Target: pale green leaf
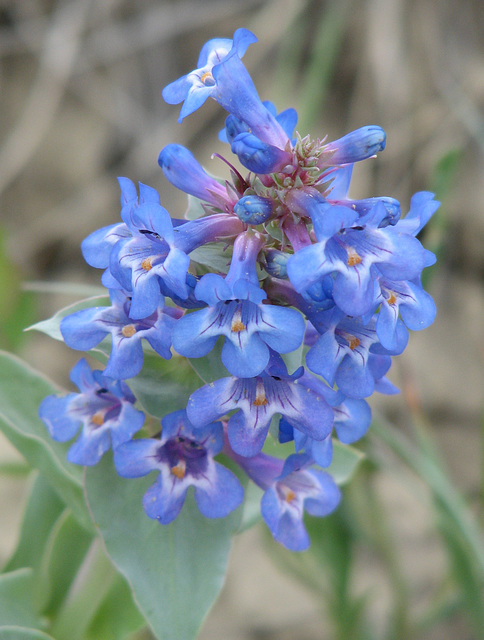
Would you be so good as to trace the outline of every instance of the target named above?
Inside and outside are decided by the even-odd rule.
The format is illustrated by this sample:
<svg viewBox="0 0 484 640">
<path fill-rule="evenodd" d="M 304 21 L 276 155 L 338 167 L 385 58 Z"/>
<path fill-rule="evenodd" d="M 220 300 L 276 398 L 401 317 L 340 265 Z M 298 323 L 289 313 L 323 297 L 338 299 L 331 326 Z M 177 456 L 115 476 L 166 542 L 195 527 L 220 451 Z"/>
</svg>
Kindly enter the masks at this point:
<svg viewBox="0 0 484 640">
<path fill-rule="evenodd" d="M 155 477 L 136 479 L 123 479 L 117 476 L 109 459 L 103 459 L 100 464 L 86 471 L 86 489 L 90 507 L 111 559 L 131 585 L 138 606 L 159 640 L 171 640 L 175 638 L 194 639 L 203 620 L 222 587 L 231 543 L 231 537 L 240 526 L 241 508 L 225 519 L 208 519 L 201 515 L 190 492 L 180 515 L 169 525 L 163 525 L 146 517 L 142 505 L 143 494 Z"/>
<path fill-rule="evenodd" d="M 67 462 L 66 455 L 69 444 L 56 442 L 50 436 L 46 427 L 38 416 L 38 408 L 44 397 L 60 392 L 48 380 L 14 355 L 0 351 L 0 428 L 21 454 L 36 468 L 41 472 L 83 525 L 88 528 L 93 528 L 85 505 L 82 487 L 82 467 Z"/>
</svg>

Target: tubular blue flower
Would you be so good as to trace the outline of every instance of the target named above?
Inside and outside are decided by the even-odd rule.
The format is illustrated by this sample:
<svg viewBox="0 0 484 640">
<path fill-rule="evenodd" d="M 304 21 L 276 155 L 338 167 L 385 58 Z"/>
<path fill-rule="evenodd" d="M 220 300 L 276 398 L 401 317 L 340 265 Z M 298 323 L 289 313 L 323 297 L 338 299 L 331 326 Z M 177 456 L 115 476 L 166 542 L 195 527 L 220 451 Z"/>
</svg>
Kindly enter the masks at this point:
<svg viewBox="0 0 484 640">
<path fill-rule="evenodd" d="M 413 235 L 401 232 L 400 225 L 380 227 L 380 222 L 389 216 L 383 202 L 378 202 L 368 214 L 360 218 L 355 210 L 337 205 L 332 206 L 320 196 L 299 191 L 291 194 L 291 201 L 295 206 L 304 208 L 311 217 L 318 242 L 296 252 L 288 262 L 288 275 L 296 290 L 303 291 L 329 274 L 334 273 L 333 297 L 336 304 L 348 315 L 361 316 L 375 308 L 380 292 L 378 281 L 379 276 L 395 280 L 412 280 L 419 277 L 423 268 L 428 265 L 428 253 Z"/>
<path fill-rule="evenodd" d="M 230 113 L 247 124 L 251 130 L 261 141 L 284 149 L 288 141 L 285 131 L 275 118 L 260 100 L 253 82 L 241 59 L 250 44 L 258 40 L 248 29 L 236 29 L 233 39 L 214 39 L 206 43 L 202 49 L 198 62 L 198 68 L 164 88 L 162 95 L 168 104 L 177 104 L 184 101 L 180 114 L 179 121 L 196 110 L 210 97 L 216 101 Z"/>
<path fill-rule="evenodd" d="M 68 451 L 67 458 L 72 463 L 89 466 L 97 463 L 112 444 L 113 449 L 130 439 L 144 424 L 144 414 L 134 408 L 135 398 L 125 383 L 111 379 L 98 370 L 92 371 L 85 359 L 81 359 L 71 371 L 70 379 L 79 389 L 81 393 L 71 393 L 63 397 L 53 395 L 45 398 L 39 408 L 39 415 L 48 428 L 51 437 L 56 441 L 65 442 L 74 438 L 82 427 L 81 434 Z"/>
<path fill-rule="evenodd" d="M 300 387 L 309 389 L 323 396 L 328 404 L 332 409 L 334 416 L 334 426 L 339 440 L 345 444 L 351 444 L 360 439 L 367 431 L 371 422 L 371 409 L 367 402 L 362 399 L 347 398 L 341 391 L 330 388 L 319 379 L 306 372 L 299 381 Z M 330 436 L 319 442 L 297 428 L 292 429 L 287 421 L 282 418 L 279 425 L 280 433 L 280 440 L 282 434 L 282 441 L 288 441 L 294 439 L 296 452 L 304 451 L 318 464 L 324 468 L 330 465 L 332 457 L 332 444 Z"/>
<path fill-rule="evenodd" d="M 278 171 L 288 164 L 292 161 L 292 154 L 273 145 L 263 142 L 251 132 L 242 132 L 235 137 L 231 143 L 231 150 L 238 158 L 242 165 L 250 171 L 259 174 L 265 174 Z"/>
<path fill-rule="evenodd" d="M 229 271 L 225 279 L 215 274 L 207 274 L 202 277 L 195 290 L 197 298 L 209 304 L 207 308 L 187 314 L 177 322 L 173 336 L 173 347 L 180 354 L 190 358 L 206 356 L 213 348 L 219 336 L 225 337 L 221 358 L 224 365 L 232 375 L 244 378 L 259 375 L 269 363 L 270 347 L 279 353 L 285 353 L 295 350 L 301 344 L 305 327 L 304 319 L 297 310 L 262 303 L 267 294 L 260 288 L 256 270 L 257 256 L 262 245 L 261 236 L 248 231 L 236 239 Z"/>
<path fill-rule="evenodd" d="M 243 458 L 231 455 L 255 483 L 265 491 L 261 501 L 261 513 L 274 538 L 291 551 L 304 551 L 309 547 L 310 541 L 303 520 L 304 510 L 312 516 L 323 517 L 335 510 L 341 500 L 341 493 L 331 476 L 327 473 L 311 467 L 312 461 L 310 457 L 304 454 L 293 454 L 284 461 L 262 453 L 252 458 Z"/>
<path fill-rule="evenodd" d="M 170 215 L 159 203 L 159 197 L 156 191 L 144 185 L 140 185 L 140 202 L 130 206 L 126 205 L 122 215 L 132 237 L 116 244 L 110 255 L 110 272 L 120 282 L 124 289 L 132 291 L 131 317 L 137 319 L 149 316 L 158 307 L 161 295 L 158 278 L 164 279 L 168 287 L 176 292 L 182 298 L 188 295 L 185 282 L 189 263 L 189 259 L 184 251 L 175 246 L 175 233 Z M 150 199 L 142 198 L 148 192 Z"/>
<path fill-rule="evenodd" d="M 323 440 L 330 434 L 333 424 L 333 413 L 323 395 L 298 383 L 303 373 L 302 367 L 290 376 L 281 358 L 273 352 L 271 356 L 271 364 L 262 375 L 251 378 L 239 378 L 233 377 L 220 379 L 197 390 L 190 397 L 187 407 L 187 413 L 192 423 L 197 427 L 219 418 L 233 410 L 239 410 L 228 419 L 227 434 L 232 449 L 241 456 L 253 456 L 260 452 L 266 438 L 273 415 L 280 414 L 293 426 L 315 440 Z"/>
<path fill-rule="evenodd" d="M 156 191 L 144 185 L 140 185 L 140 204 L 127 205 L 122 213 L 126 224 L 131 234 L 130 238 L 116 244 L 110 255 L 110 271 L 125 290 L 132 292 L 132 302 L 129 316 L 137 320 L 153 314 L 161 301 L 160 280 L 164 282 L 166 288 L 178 298 L 185 299 L 190 295 L 186 283 L 190 259 L 187 254 L 204 243 L 216 240 L 221 236 L 236 234 L 242 230 L 243 224 L 232 214 L 218 214 L 174 226 L 168 211 L 159 204 L 159 197 Z M 151 197 L 148 201 L 146 194 Z"/>
<path fill-rule="evenodd" d="M 241 59 L 250 44 L 258 41 L 255 35 L 246 29 L 237 29 L 232 40 L 218 38 L 210 40 L 202 47 L 196 69 L 166 86 L 162 92 L 164 100 L 169 104 L 184 103 L 180 113 L 179 122 L 202 106 L 208 97 L 214 97 L 217 90 L 216 84 L 212 73 L 213 67 L 221 62 L 229 55 L 235 54 Z"/>
<path fill-rule="evenodd" d="M 366 159 L 374 155 L 385 148 L 386 140 L 386 135 L 381 127 L 374 125 L 369 125 L 358 129 L 347 134 L 338 140 L 328 143 L 325 147 L 325 151 L 335 151 L 331 157 L 331 164 L 339 165 L 352 163 Z"/>
<path fill-rule="evenodd" d="M 169 144 L 160 153 L 158 162 L 166 178 L 177 188 L 228 212 L 230 203 L 226 189 L 205 171 L 190 151 L 181 145 L 177 144 Z"/>
<path fill-rule="evenodd" d="M 386 348 L 390 350 L 394 349 L 398 340 L 398 321 L 400 317 L 409 330 L 418 330 L 425 329 L 433 323 L 436 315 L 436 306 L 431 296 L 423 289 L 419 280 L 413 281 L 395 281 L 380 279 L 379 283 L 382 294 L 382 300 L 376 322 L 376 331 L 381 344 Z"/>
<path fill-rule="evenodd" d="M 288 139 L 293 138 L 294 132 L 298 117 L 296 110 L 292 108 L 286 109 L 278 114 L 273 103 L 269 101 L 263 101 L 263 104 L 270 113 L 275 118 L 286 134 Z M 222 142 L 231 143 L 238 134 L 244 132 L 249 132 L 250 128 L 246 123 L 230 114 L 226 119 L 224 128 L 219 133 L 219 138 Z"/>
<path fill-rule="evenodd" d="M 358 318 L 346 317 L 338 308 L 318 314 L 318 323 L 317 328 L 320 336 L 307 354 L 306 361 L 308 368 L 315 373 L 321 375 L 331 387 L 336 383 L 339 389 L 350 398 L 363 398 L 372 394 L 375 389 L 376 378 L 370 364 L 370 352 L 382 355 L 398 355 L 405 349 L 408 339 L 408 334 L 402 322 L 398 320 L 396 346 L 392 351 L 386 350 L 380 345 L 376 331 L 376 321 L 375 317 L 365 324 Z"/>
<path fill-rule="evenodd" d="M 91 267 L 106 269 L 109 267 L 110 255 L 113 248 L 118 242 L 125 240 L 131 237 L 131 233 L 125 223 L 116 223 L 97 230 L 84 239 L 81 244 L 82 253 L 85 260 Z"/>
<path fill-rule="evenodd" d="M 221 451 L 224 442 L 222 425 L 218 423 L 209 424 L 201 429 L 194 430 L 186 415 L 185 410 L 181 410 L 165 416 L 162 421 L 162 439 L 141 439 L 130 441 L 115 450 L 114 461 L 119 476 L 130 478 L 143 476 L 154 470 L 159 472 L 158 480 L 147 490 L 143 500 L 144 509 L 149 517 L 157 520 L 162 524 L 167 524 L 173 521 L 181 511 L 188 487 L 193 486 L 196 503 L 203 516 L 210 518 L 223 518 L 240 505 L 243 498 L 243 489 L 235 475 L 212 458 Z"/>
<path fill-rule="evenodd" d="M 60 329 L 65 342 L 71 348 L 83 351 L 90 350 L 99 344 L 110 333 L 112 337 L 111 353 L 104 374 L 109 377 L 117 379 L 126 379 L 136 376 L 141 370 L 143 363 L 143 352 L 141 340 L 146 339 L 153 349 L 165 359 L 171 359 L 171 336 L 174 326 L 182 311 L 176 308 L 165 307 L 162 299 L 156 311 L 146 318 L 134 320 L 129 316 L 130 296 L 120 290 L 110 290 L 112 306 L 90 308 L 78 311 L 62 319 Z"/>
</svg>

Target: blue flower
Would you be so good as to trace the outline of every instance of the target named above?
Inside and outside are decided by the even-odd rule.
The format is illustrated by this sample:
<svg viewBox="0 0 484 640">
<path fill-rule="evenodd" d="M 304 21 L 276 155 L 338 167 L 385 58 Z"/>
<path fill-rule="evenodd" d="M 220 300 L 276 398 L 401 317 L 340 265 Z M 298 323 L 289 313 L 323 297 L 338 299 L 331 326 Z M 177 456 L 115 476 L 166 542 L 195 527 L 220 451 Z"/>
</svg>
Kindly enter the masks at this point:
<svg viewBox="0 0 484 640">
<path fill-rule="evenodd" d="M 284 149 L 289 140 L 283 127 L 261 101 L 253 82 L 241 59 L 250 44 L 257 41 L 256 36 L 246 29 L 236 29 L 233 39 L 214 39 L 206 43 L 202 49 L 198 62 L 198 68 L 164 88 L 163 97 L 170 105 L 184 102 L 180 114 L 179 121 L 196 110 L 210 97 L 215 100 L 230 113 L 247 124 L 254 135 L 262 142 Z"/>
<path fill-rule="evenodd" d="M 324 150 L 333 152 L 331 156 L 331 164 L 339 165 L 342 164 L 351 164 L 369 158 L 385 148 L 386 140 L 386 135 L 381 127 L 374 125 L 368 125 L 360 128 L 347 134 L 341 138 L 326 145 Z"/>
<path fill-rule="evenodd" d="M 70 379 L 79 389 L 81 393 L 71 393 L 64 397 L 50 396 L 44 399 L 39 408 L 39 415 L 48 428 L 50 435 L 54 440 L 65 442 L 75 437 L 82 426 L 82 431 L 75 443 L 69 449 L 67 459 L 71 462 L 82 465 L 95 465 L 112 444 L 114 449 L 131 438 L 144 424 L 144 414 L 134 408 L 135 398 L 125 383 L 111 379 L 98 370 L 92 371 L 85 359 L 81 359 L 71 371 Z"/>
<path fill-rule="evenodd" d="M 333 422 L 333 412 L 322 394 L 297 383 L 303 372 L 303 367 L 290 376 L 281 358 L 272 352 L 271 364 L 262 375 L 250 378 L 240 378 L 232 377 L 220 379 L 197 390 L 190 397 L 187 407 L 187 413 L 192 423 L 197 427 L 221 417 L 234 409 L 238 411 L 228 419 L 227 434 L 231 447 L 238 454 L 244 456 L 253 456 L 260 452 L 266 438 L 272 417 L 276 414 L 281 414 L 291 425 L 315 440 L 323 440 L 331 433 Z"/>
<path fill-rule="evenodd" d="M 231 209 L 231 203 L 226 190 L 221 184 L 207 173 L 188 149 L 178 144 L 168 144 L 159 154 L 158 162 L 165 176 L 174 186 L 183 191 L 209 203 L 228 213 Z"/>
<path fill-rule="evenodd" d="M 330 514 L 339 504 L 341 493 L 331 476 L 327 473 L 311 467 L 312 461 L 310 457 L 304 454 L 293 454 L 284 461 L 265 454 L 260 454 L 251 458 L 242 458 L 233 454 L 232 456 L 254 482 L 265 491 L 261 501 L 261 513 L 274 538 L 291 551 L 304 551 L 309 547 L 310 541 L 303 520 L 304 511 L 314 516 L 323 517 Z"/>
<path fill-rule="evenodd" d="M 234 251 L 229 271 L 225 279 L 215 274 L 206 274 L 196 286 L 195 296 L 208 304 L 207 308 L 187 314 L 177 322 L 173 336 L 173 347 L 179 354 L 192 358 L 205 357 L 212 349 L 220 335 L 225 337 L 221 358 L 224 365 L 232 375 L 245 378 L 259 375 L 269 363 L 270 347 L 279 353 L 285 353 L 295 350 L 301 344 L 305 327 L 304 319 L 297 310 L 261 303 L 267 296 L 260 287 L 256 270 L 257 255 L 262 245 L 261 236 L 248 232 L 238 236 L 234 244 Z"/>
<path fill-rule="evenodd" d="M 350 444 L 360 439 L 367 431 L 371 422 L 371 408 L 365 400 L 346 397 L 341 391 L 330 388 L 319 379 L 309 373 L 305 372 L 298 382 L 301 388 L 305 388 L 321 395 L 332 409 L 334 417 L 334 426 L 339 440 L 345 444 Z M 284 442 L 294 439 L 296 452 L 304 451 L 318 464 L 323 467 L 328 467 L 332 459 L 332 446 L 331 433 L 324 440 L 316 440 L 307 433 L 301 431 L 296 427 L 294 428 L 282 417 L 279 426 L 279 441 Z"/>
<path fill-rule="evenodd" d="M 306 362 L 309 369 L 315 373 L 320 375 L 332 386 L 336 384 L 343 393 L 350 398 L 363 398 L 372 394 L 375 389 L 375 383 L 383 374 L 376 377 L 371 365 L 373 355 L 398 355 L 405 349 L 408 339 L 408 333 L 400 320 L 397 323 L 397 336 L 395 348 L 391 351 L 385 349 L 381 346 L 376 331 L 376 317 L 371 318 L 366 324 L 359 318 L 345 316 L 339 309 L 335 308 L 318 314 L 317 329 L 320 335 L 316 342 L 307 353 Z"/>
<path fill-rule="evenodd" d="M 131 234 L 130 238 L 116 244 L 110 255 L 110 270 L 112 274 L 125 290 L 132 291 L 131 317 L 137 319 L 149 316 L 158 307 L 161 295 L 158 278 L 163 279 L 169 288 L 182 298 L 188 295 L 185 282 L 189 263 L 189 259 L 185 252 L 175 245 L 175 234 L 172 220 L 167 210 L 160 205 L 158 192 L 145 185 L 140 185 L 140 200 L 129 203 L 122 209 L 122 217 Z"/>
<path fill-rule="evenodd" d="M 419 280 L 411 281 L 395 281 L 380 279 L 379 283 L 382 295 L 382 300 L 376 322 L 376 331 L 382 346 L 390 350 L 395 349 L 398 339 L 398 323 L 400 318 L 408 329 L 415 330 L 425 329 L 433 323 L 436 315 L 436 307 L 432 298 L 423 288 Z"/>
<path fill-rule="evenodd" d="M 202 515 L 211 518 L 221 518 L 226 516 L 240 504 L 243 498 L 243 489 L 235 475 L 212 458 L 222 450 L 224 442 L 222 425 L 218 423 L 209 424 L 202 428 L 194 430 L 186 415 L 185 411 L 181 410 L 165 416 L 162 421 L 162 439 L 140 439 L 131 441 L 116 449 L 114 457 L 115 466 L 120 476 L 130 478 L 144 476 L 154 470 L 159 471 L 159 477 L 146 493 L 143 500 L 144 509 L 149 517 L 157 520 L 163 524 L 168 524 L 176 518 L 182 508 L 188 487 L 193 486 L 195 499 Z"/>
<path fill-rule="evenodd" d="M 178 309 L 164 306 L 163 300 L 160 300 L 159 306 L 149 317 L 133 320 L 129 315 L 131 301 L 129 295 L 120 290 L 110 290 L 112 307 L 96 307 L 78 311 L 62 319 L 60 329 L 65 342 L 71 348 L 83 351 L 90 350 L 100 343 L 109 333 L 112 337 L 111 353 L 104 374 L 115 379 L 126 379 L 136 376 L 141 370 L 143 363 L 143 352 L 141 340 L 146 339 L 153 349 L 165 359 L 171 359 L 171 336 L 174 325 L 182 312 Z"/>
<path fill-rule="evenodd" d="M 208 97 L 214 97 L 217 90 L 216 83 L 212 73 L 214 66 L 220 63 L 230 55 L 237 55 L 238 58 L 242 58 L 249 45 L 257 41 L 255 35 L 246 29 L 237 29 L 232 40 L 219 38 L 210 40 L 202 47 L 196 69 L 165 87 L 162 93 L 164 100 L 169 104 L 184 103 L 180 113 L 179 122 L 202 106 Z"/>
<path fill-rule="evenodd" d="M 380 226 L 381 221 L 388 218 L 388 213 L 383 202 L 378 202 L 365 216 L 360 217 L 357 212 L 347 207 L 330 204 L 318 195 L 301 192 L 292 194 L 292 203 L 305 209 L 312 219 L 317 242 L 298 251 L 288 261 L 288 275 L 296 290 L 303 292 L 329 274 L 334 274 L 333 297 L 335 302 L 347 315 L 358 316 L 366 314 L 377 306 L 380 290 L 378 281 L 380 277 L 396 280 L 412 280 L 419 277 L 423 268 L 429 264 L 428 253 L 413 235 L 402 230 L 400 221 L 393 226 Z"/>
</svg>

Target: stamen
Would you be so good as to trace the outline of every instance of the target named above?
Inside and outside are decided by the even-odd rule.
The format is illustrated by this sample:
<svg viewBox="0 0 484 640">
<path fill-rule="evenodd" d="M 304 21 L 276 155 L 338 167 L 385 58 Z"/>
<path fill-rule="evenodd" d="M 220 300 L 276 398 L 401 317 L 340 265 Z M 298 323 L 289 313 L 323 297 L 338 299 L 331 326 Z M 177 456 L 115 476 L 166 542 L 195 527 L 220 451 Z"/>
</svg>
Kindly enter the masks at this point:
<svg viewBox="0 0 484 640">
<path fill-rule="evenodd" d="M 182 458 L 178 463 L 178 464 L 172 467 L 171 468 L 171 473 L 179 479 L 183 479 L 185 477 L 186 471 L 186 461 Z"/>
<path fill-rule="evenodd" d="M 134 324 L 128 324 L 130 325 L 126 325 L 123 327 L 121 332 L 123 336 L 129 338 L 136 334 L 136 328 Z"/>
<path fill-rule="evenodd" d="M 390 292 L 390 297 L 388 298 L 387 303 L 390 305 L 394 305 L 397 301 L 397 297 L 393 291 Z"/>
<path fill-rule="evenodd" d="M 357 337 L 353 336 L 352 336 L 350 341 L 349 342 L 349 346 L 351 350 L 353 350 L 357 348 L 360 344 L 360 340 Z"/>
<path fill-rule="evenodd" d="M 289 503 L 293 501 L 296 497 L 296 494 L 290 489 L 285 489 L 284 492 L 284 497 L 285 501 Z"/>
<path fill-rule="evenodd" d="M 360 344 L 361 343 L 360 339 L 353 335 L 345 332 L 341 332 L 341 336 L 346 340 L 349 346 L 352 351 L 357 348 Z"/>
<path fill-rule="evenodd" d="M 200 77 L 200 81 L 204 84 L 209 86 L 214 84 L 215 82 L 212 74 L 209 70 Z"/>
<path fill-rule="evenodd" d="M 256 397 L 253 403 L 254 406 L 264 406 L 268 404 L 268 402 L 265 395 L 265 389 L 264 384 L 262 380 L 258 379 L 257 381 L 256 390 Z"/>
<path fill-rule="evenodd" d="M 231 326 L 231 331 L 235 333 L 238 333 L 246 329 L 246 326 L 242 323 L 241 313 L 240 309 L 236 309 L 236 310 L 233 316 Z"/>
<path fill-rule="evenodd" d="M 142 268 L 146 271 L 150 271 L 152 268 L 152 259 L 153 258 L 149 257 L 143 260 L 141 264 Z"/>
<path fill-rule="evenodd" d="M 92 416 L 91 421 L 92 423 L 98 426 L 102 426 L 104 422 L 104 414 L 102 411 L 98 411 Z"/>
<path fill-rule="evenodd" d="M 351 248 L 347 250 L 348 254 L 347 265 L 350 266 L 355 266 L 361 263 L 362 259 L 359 255 L 354 249 Z"/>
</svg>

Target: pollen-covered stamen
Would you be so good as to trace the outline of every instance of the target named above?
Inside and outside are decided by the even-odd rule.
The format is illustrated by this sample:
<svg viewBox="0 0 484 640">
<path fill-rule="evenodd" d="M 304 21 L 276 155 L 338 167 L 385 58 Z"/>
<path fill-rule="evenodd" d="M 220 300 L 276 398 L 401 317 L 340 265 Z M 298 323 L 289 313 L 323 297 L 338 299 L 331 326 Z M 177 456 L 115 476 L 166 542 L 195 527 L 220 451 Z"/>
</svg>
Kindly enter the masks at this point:
<svg viewBox="0 0 484 640">
<path fill-rule="evenodd" d="M 152 257 L 149 257 L 142 260 L 141 267 L 146 271 L 150 271 L 152 268 Z"/>
<path fill-rule="evenodd" d="M 177 465 L 173 466 L 170 470 L 172 475 L 173 475 L 179 479 L 183 479 L 185 477 L 186 471 L 186 462 L 184 459 L 180 459 Z"/>
<path fill-rule="evenodd" d="M 353 352 L 361 343 L 361 340 L 355 336 L 351 334 L 345 332 L 341 332 L 341 336 L 347 341 L 348 345 Z"/>
<path fill-rule="evenodd" d="M 395 293 L 396 292 L 390 291 L 389 294 L 390 294 L 387 300 L 387 303 L 390 305 L 395 305 L 397 301 L 397 297 Z"/>
<path fill-rule="evenodd" d="M 246 329 L 246 327 L 242 321 L 241 310 L 240 308 L 237 308 L 234 313 L 232 318 L 231 325 L 231 332 L 236 333 L 238 333 Z"/>
<path fill-rule="evenodd" d="M 255 406 L 264 406 L 268 404 L 265 393 L 265 389 L 263 381 L 258 378 L 256 386 L 256 395 L 255 399 L 252 404 Z"/>
<path fill-rule="evenodd" d="M 296 497 L 296 496 L 295 492 L 288 488 L 284 488 L 283 491 L 284 498 L 286 502 L 291 503 Z"/>
<path fill-rule="evenodd" d="M 352 248 L 348 248 L 347 251 L 348 253 L 347 266 L 355 266 L 361 263 L 362 259 L 360 255 Z"/>
<path fill-rule="evenodd" d="M 91 416 L 91 421 L 94 425 L 98 426 L 102 426 L 104 422 L 104 412 L 102 411 L 98 411 Z"/>
<path fill-rule="evenodd" d="M 200 80 L 204 85 L 208 86 L 212 86 L 216 83 L 211 72 L 207 71 L 200 76 Z"/>
<path fill-rule="evenodd" d="M 121 332 L 124 337 L 129 338 L 136 334 L 136 328 L 134 324 L 127 324 L 129 325 L 125 325 L 122 329 Z"/>
</svg>

